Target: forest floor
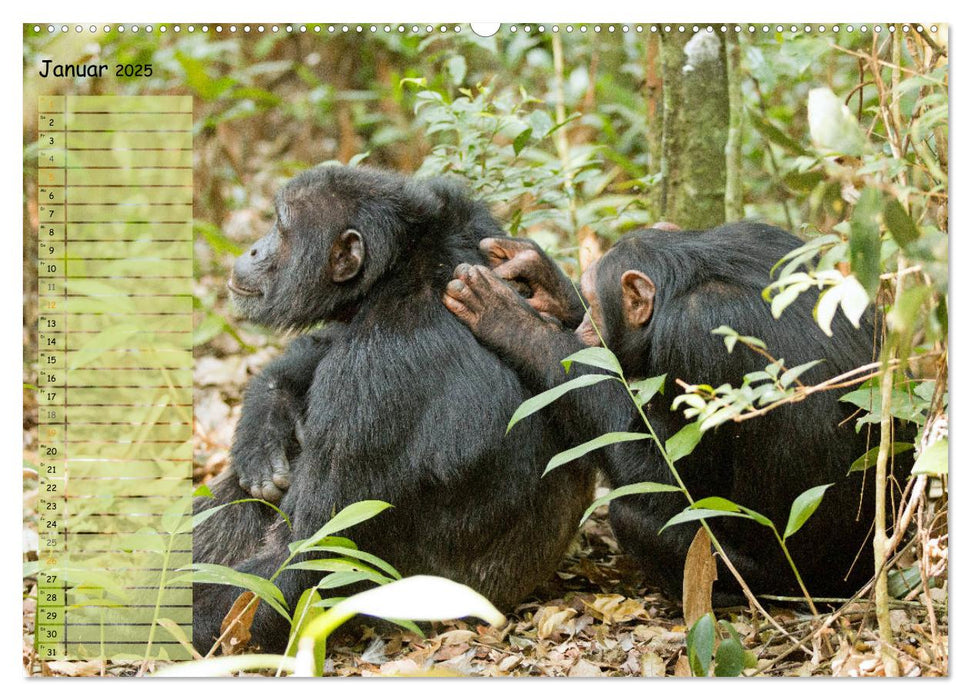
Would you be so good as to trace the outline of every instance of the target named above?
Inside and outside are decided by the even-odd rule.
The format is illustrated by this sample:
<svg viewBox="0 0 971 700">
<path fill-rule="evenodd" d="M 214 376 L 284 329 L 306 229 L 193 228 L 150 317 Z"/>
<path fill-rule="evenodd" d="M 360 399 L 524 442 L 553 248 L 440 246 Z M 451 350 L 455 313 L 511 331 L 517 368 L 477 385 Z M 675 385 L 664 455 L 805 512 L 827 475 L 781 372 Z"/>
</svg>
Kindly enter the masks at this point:
<svg viewBox="0 0 971 700">
<path fill-rule="evenodd" d="M 508 615 L 507 625 L 501 629 L 458 621 L 434 624 L 425 637 L 384 624 L 363 625 L 330 641 L 325 672 L 337 676 L 442 675 L 481 676 L 690 676 L 685 644 L 687 630 L 679 605 L 646 586 L 634 563 L 619 551 L 602 507 L 583 527 L 556 575 Z M 858 676 L 886 675 L 870 600 L 849 603 L 821 635 L 811 634 L 833 610 L 820 610 L 820 618 L 812 617 L 805 606 L 769 607 L 777 627 L 745 607 L 715 611 L 718 619 L 730 622 L 757 663 L 743 675 L 798 676 L 821 675 Z M 246 380 L 276 352 L 265 346 L 252 353 L 197 357 L 195 376 L 194 476 L 198 482 L 224 470 Z M 922 593 L 894 604 L 891 617 L 901 675 L 935 676 L 948 674 L 948 621 L 945 580 L 930 590 L 936 614 L 931 621 Z M 103 675 L 126 676 L 140 671 L 136 664 L 98 661 L 39 663 L 33 651 L 36 581 L 25 577 L 23 591 L 23 661 L 26 674 L 85 676 Z M 24 560 L 37 558 L 36 512 L 37 478 L 28 465 L 36 465 L 36 427 L 24 422 Z M 30 408 L 25 390 L 25 417 Z"/>
</svg>

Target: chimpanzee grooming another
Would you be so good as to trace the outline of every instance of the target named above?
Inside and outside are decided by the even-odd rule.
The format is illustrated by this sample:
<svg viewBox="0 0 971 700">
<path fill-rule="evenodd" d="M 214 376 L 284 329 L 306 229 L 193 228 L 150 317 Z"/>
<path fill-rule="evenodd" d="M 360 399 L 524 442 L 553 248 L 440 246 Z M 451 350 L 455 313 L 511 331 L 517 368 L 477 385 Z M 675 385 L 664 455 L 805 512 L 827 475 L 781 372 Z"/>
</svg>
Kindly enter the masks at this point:
<svg viewBox="0 0 971 700">
<path fill-rule="evenodd" d="M 581 513 L 592 497 L 593 470 L 581 467 L 539 479 L 546 461 L 569 443 L 548 420 L 533 421 L 514 440 L 504 439 L 505 425 L 519 404 L 530 396 L 514 372 L 441 305 L 440 298 L 459 262 L 486 262 L 478 243 L 503 233 L 484 207 L 450 179 L 419 181 L 366 168 L 317 167 L 291 180 L 276 197 L 276 225 L 237 260 L 229 286 L 240 313 L 254 322 L 281 329 L 305 329 L 324 321 L 325 328 L 299 337 L 248 386 L 233 444 L 230 469 L 210 484 L 216 499 L 197 499 L 196 511 L 254 495 L 276 500 L 293 521 L 292 533 L 272 509 L 253 502 L 224 507 L 194 532 L 194 561 L 219 563 L 270 578 L 287 554 L 288 543 L 312 535 L 337 511 L 359 500 L 380 499 L 395 506 L 345 533 L 363 550 L 384 558 L 405 574 L 438 574 L 469 585 L 506 610 L 553 573 L 573 535 Z M 220 624 L 241 590 L 228 586 L 197 584 L 194 589 L 194 644 L 204 653 L 219 635 Z M 260 606 L 251 629 L 253 643 L 267 651 L 283 651 L 290 625 L 267 605 Z M 300 594 L 321 579 L 320 572 L 286 571 L 276 581 L 292 609 Z"/>
<path fill-rule="evenodd" d="M 581 280 L 590 311 L 574 333 L 568 317 L 560 314 L 562 283 L 550 284 L 552 263 L 529 240 L 491 239 L 483 242 L 498 267 L 459 265 L 443 299 L 447 307 L 518 373 L 529 390 L 545 390 L 589 369 L 576 365 L 568 376 L 558 361 L 587 345 L 599 345 L 592 322 L 620 361 L 628 380 L 667 374 L 665 395 L 656 395 L 644 411 L 663 441 L 687 423 L 680 412 L 669 409 L 679 392 L 675 382 L 740 385 L 745 373 L 764 369 L 767 359 L 739 345 L 730 355 L 711 330 L 723 324 L 767 342 L 768 351 L 791 367 L 822 357 L 826 361 L 802 375 L 803 384 L 815 383 L 873 361 L 874 330 L 866 318 L 857 330 L 838 313 L 829 339 L 812 320 L 814 295 L 804 294 L 775 321 L 760 294 L 770 281 L 770 267 L 801 242 L 779 228 L 741 222 L 707 231 L 639 230 L 620 240 Z M 812 596 L 843 595 L 853 591 L 872 575 L 872 559 L 867 550 L 855 561 L 872 530 L 872 474 L 846 476 L 851 463 L 876 443 L 854 429 L 851 406 L 839 402 L 839 390 L 816 393 L 803 402 L 782 407 L 754 420 L 727 423 L 707 432 L 693 453 L 675 464 L 694 499 L 718 495 L 765 514 L 783 533 L 793 499 L 811 486 L 832 483 L 816 513 L 787 544 Z M 679 601 L 686 553 L 698 523 L 673 526 L 659 534 L 661 527 L 688 504 L 679 492 L 621 497 L 610 504 L 610 521 L 623 549 L 637 560 L 650 581 Z M 800 594 L 797 583 L 770 531 L 746 519 L 723 517 L 708 521 L 733 562 L 756 594 Z M 611 431 L 647 432 L 619 382 L 604 382 L 569 393 L 544 411 L 579 443 Z M 607 449 L 606 476 L 613 487 L 643 481 L 674 483 L 669 470 L 652 440 L 621 443 Z M 738 603 L 741 590 L 724 568 L 715 589 L 716 605 Z M 514 295 L 500 279 L 514 276 L 538 289 L 528 302 Z"/>
</svg>

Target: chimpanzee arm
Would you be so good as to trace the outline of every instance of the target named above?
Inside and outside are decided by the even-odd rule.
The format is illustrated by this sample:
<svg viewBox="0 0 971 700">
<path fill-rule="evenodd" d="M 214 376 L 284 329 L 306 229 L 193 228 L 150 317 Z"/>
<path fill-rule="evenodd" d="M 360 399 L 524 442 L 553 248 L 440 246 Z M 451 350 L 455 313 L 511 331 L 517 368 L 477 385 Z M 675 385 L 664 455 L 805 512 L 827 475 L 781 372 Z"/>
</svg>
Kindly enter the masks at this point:
<svg viewBox="0 0 971 700">
<path fill-rule="evenodd" d="M 491 237 L 480 241 L 480 247 L 495 275 L 509 282 L 525 286 L 529 292 L 527 303 L 540 314 L 554 317 L 566 328 L 575 329 L 584 317 L 585 309 L 577 290 L 572 282 L 535 242 L 529 239 Z"/>
<path fill-rule="evenodd" d="M 567 375 L 560 360 L 586 347 L 577 336 L 554 323 L 548 322 L 491 271 L 481 266 L 459 265 L 443 299 L 445 305 L 472 330 L 478 340 L 495 352 L 516 371 L 525 385 L 537 393 L 554 387 L 583 374 L 604 373 L 596 368 L 575 363 Z M 567 434 L 575 436 L 578 444 L 608 432 L 629 430 L 634 415 L 632 402 L 620 382 L 609 380 L 588 387 L 569 392 L 546 409 Z"/>
<path fill-rule="evenodd" d="M 277 502 L 290 484 L 290 460 L 295 457 L 302 444 L 302 421 L 306 405 L 306 394 L 313 380 L 315 369 L 331 342 L 335 331 L 329 328 L 298 337 L 290 344 L 282 355 L 268 364 L 259 375 L 251 380 L 245 394 L 241 418 L 236 428 L 231 453 L 231 464 L 242 488 L 253 496 L 272 502 Z"/>
</svg>

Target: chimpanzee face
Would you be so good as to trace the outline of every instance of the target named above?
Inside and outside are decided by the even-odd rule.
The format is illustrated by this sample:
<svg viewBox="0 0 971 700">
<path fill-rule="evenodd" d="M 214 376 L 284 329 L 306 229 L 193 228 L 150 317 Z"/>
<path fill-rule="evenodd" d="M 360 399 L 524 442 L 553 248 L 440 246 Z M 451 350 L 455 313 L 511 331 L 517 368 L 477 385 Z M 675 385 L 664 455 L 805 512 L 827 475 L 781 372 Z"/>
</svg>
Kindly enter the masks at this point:
<svg viewBox="0 0 971 700">
<path fill-rule="evenodd" d="M 598 346 L 602 344 L 597 333 L 598 329 L 601 335 L 606 333 L 599 295 L 597 289 L 597 271 L 600 261 L 588 267 L 581 277 L 581 291 L 588 304 L 588 309 L 581 323 L 575 333 L 579 340 L 588 346 Z"/>
<path fill-rule="evenodd" d="M 395 217 L 387 212 L 380 193 L 369 187 L 371 175 L 348 168 L 315 168 L 295 178 L 285 185 L 276 198 L 276 220 L 270 231 L 238 258 L 227 286 L 240 315 L 254 322 L 280 329 L 304 328 L 323 321 L 346 320 L 353 316 L 362 297 L 388 264 L 385 239 L 394 235 Z"/>
</svg>

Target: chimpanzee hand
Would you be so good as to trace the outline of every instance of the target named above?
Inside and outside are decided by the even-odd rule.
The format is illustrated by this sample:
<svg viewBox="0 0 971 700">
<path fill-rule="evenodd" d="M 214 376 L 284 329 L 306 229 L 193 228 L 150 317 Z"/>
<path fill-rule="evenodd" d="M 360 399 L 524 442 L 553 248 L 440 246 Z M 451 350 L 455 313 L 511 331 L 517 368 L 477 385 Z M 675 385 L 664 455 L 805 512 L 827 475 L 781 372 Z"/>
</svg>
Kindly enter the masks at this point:
<svg viewBox="0 0 971 700">
<path fill-rule="evenodd" d="M 538 312 L 556 318 L 566 327 L 573 329 L 579 325 L 585 312 L 579 296 L 571 282 L 558 267 L 540 248 L 535 242 L 524 238 L 485 238 L 480 243 L 480 247 L 495 275 L 502 280 L 525 285 L 531 294 L 526 302 Z"/>
<path fill-rule="evenodd" d="M 453 273 L 454 279 L 448 283 L 443 300 L 446 307 L 471 329 L 478 340 L 491 349 L 504 353 L 517 354 L 521 348 L 532 346 L 531 336 L 537 333 L 542 334 L 561 327 L 560 321 L 548 314 L 538 312 L 510 286 L 496 275 L 494 271 L 480 265 L 460 264 Z"/>
<path fill-rule="evenodd" d="M 280 500 L 284 491 L 290 487 L 290 459 L 301 450 L 304 442 L 301 405 L 298 399 L 276 385 L 273 379 L 256 377 L 248 391 L 243 415 L 237 428 L 231 455 L 232 468 L 239 480 L 241 488 L 255 497 L 274 503 Z M 249 400 L 256 393 L 262 394 L 259 400 Z"/>
</svg>

